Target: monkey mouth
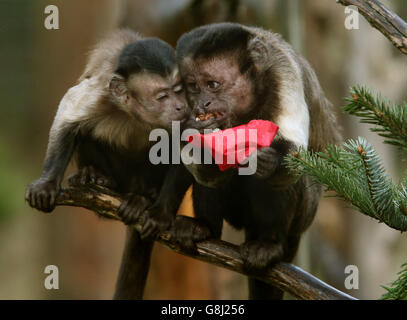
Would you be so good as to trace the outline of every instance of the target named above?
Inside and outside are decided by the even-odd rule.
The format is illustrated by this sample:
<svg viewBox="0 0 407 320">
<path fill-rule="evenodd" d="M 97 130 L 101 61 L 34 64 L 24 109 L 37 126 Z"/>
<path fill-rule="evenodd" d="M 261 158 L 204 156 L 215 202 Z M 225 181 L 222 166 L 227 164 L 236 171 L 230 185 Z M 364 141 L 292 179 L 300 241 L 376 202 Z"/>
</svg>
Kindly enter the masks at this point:
<svg viewBox="0 0 407 320">
<path fill-rule="evenodd" d="M 218 120 L 224 117 L 224 112 L 209 112 L 211 113 L 199 114 L 197 115 L 195 119 L 196 122 L 200 122 L 210 120 Z"/>
</svg>

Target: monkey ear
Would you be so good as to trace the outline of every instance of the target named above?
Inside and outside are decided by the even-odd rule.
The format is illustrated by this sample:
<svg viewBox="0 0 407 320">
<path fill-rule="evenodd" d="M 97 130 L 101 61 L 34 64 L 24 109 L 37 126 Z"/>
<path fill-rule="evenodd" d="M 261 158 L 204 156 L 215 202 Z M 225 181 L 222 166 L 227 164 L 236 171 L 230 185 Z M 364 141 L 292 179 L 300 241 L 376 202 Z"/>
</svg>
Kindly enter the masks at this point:
<svg viewBox="0 0 407 320">
<path fill-rule="evenodd" d="M 269 61 L 271 61 L 270 56 L 271 55 L 270 50 L 266 43 L 265 44 L 264 40 L 257 38 L 259 37 L 255 37 L 249 41 L 248 46 L 248 50 L 255 66 L 258 71 L 262 71 L 268 69 L 269 65 L 268 64 Z"/>
<path fill-rule="evenodd" d="M 121 76 L 116 74 L 114 74 L 111 79 L 109 85 L 109 89 L 112 96 L 122 105 L 127 105 L 129 98 L 129 94 L 125 79 Z"/>
</svg>

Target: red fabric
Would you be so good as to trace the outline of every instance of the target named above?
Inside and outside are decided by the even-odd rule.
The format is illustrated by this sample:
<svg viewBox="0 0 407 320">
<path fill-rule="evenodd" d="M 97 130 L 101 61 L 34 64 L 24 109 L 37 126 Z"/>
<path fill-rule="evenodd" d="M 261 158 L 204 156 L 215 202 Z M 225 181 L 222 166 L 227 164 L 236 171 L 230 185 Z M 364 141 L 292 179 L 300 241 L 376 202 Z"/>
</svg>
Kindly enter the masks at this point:
<svg viewBox="0 0 407 320">
<path fill-rule="evenodd" d="M 189 142 L 198 147 L 203 147 L 211 151 L 211 154 L 221 171 L 224 171 L 229 168 L 234 167 L 234 168 L 238 167 L 241 162 L 247 158 L 257 149 L 270 146 L 279 128 L 273 122 L 264 120 L 252 120 L 247 124 L 214 132 L 207 134 L 198 134 L 188 137 L 188 142 Z M 249 129 L 253 129 L 251 136 L 249 133 Z M 228 164 L 228 155 L 230 160 Z"/>
</svg>

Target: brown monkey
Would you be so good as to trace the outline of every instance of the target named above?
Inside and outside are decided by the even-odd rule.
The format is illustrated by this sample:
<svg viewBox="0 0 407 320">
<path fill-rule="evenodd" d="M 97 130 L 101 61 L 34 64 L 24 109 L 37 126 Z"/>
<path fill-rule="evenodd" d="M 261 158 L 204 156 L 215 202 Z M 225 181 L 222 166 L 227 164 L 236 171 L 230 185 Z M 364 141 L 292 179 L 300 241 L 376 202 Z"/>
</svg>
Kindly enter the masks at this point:
<svg viewBox="0 0 407 320">
<path fill-rule="evenodd" d="M 84 184 L 91 182 L 110 187 L 127 196 L 121 207 L 118 213 L 127 224 L 133 223 L 133 213 L 144 210 L 151 202 L 151 198 L 160 188 L 167 169 L 165 165 L 153 166 L 149 160 L 149 149 L 152 144 L 149 140 L 150 131 L 155 128 L 170 129 L 172 121 L 181 121 L 187 116 L 188 110 L 176 62 L 175 52 L 171 46 L 161 40 L 154 38 L 144 38 L 129 30 L 119 30 L 98 44 L 91 54 L 87 65 L 77 84 L 69 89 L 61 101 L 49 135 L 49 141 L 42 174 L 39 179 L 29 184 L 26 194 L 26 200 L 32 207 L 48 213 L 54 209 L 56 197 L 67 166 L 74 154 L 80 172 L 70 180 Z M 116 291 L 116 298 L 141 298 L 148 270 L 138 263 L 145 260 L 148 265 L 152 246 L 152 241 L 142 241 L 137 233 L 129 229 L 127 242 Z M 171 218 L 160 217 L 161 224 L 157 227 L 164 229 L 171 223 Z M 151 219 L 144 227 L 148 228 L 155 221 Z M 136 281 L 128 281 L 128 276 Z"/>
<path fill-rule="evenodd" d="M 174 215 L 185 189 L 193 182 L 194 220 L 178 216 L 172 230 L 175 238 L 188 249 L 193 250 L 195 242 L 211 237 L 220 238 L 223 218 L 236 228 L 245 230 L 246 240 L 241 246 L 241 254 L 247 270 L 261 270 L 278 261 L 290 262 L 295 256 L 301 235 L 313 221 L 321 193 L 321 187 L 313 183 L 306 176 L 296 180 L 283 165 L 283 157 L 301 148 L 319 152 L 328 144 L 339 142 L 340 136 L 332 106 L 325 96 L 313 70 L 306 60 L 299 55 L 277 34 L 257 28 L 229 23 L 222 23 L 199 27 L 180 37 L 177 46 L 177 59 L 186 90 L 187 100 L 192 110 L 191 117 L 185 126 L 197 129 L 224 129 L 244 124 L 254 119 L 270 120 L 279 126 L 279 131 L 271 146 L 260 150 L 253 155 L 257 157 L 257 171 L 252 175 L 240 175 L 232 169 L 220 173 L 216 164 L 187 164 L 186 169 L 181 166 L 167 176 L 172 178 L 164 183 L 157 201 L 150 212 L 168 210 Z M 259 299 L 282 299 L 282 291 L 254 279 L 249 279 L 249 297 Z"/>
</svg>

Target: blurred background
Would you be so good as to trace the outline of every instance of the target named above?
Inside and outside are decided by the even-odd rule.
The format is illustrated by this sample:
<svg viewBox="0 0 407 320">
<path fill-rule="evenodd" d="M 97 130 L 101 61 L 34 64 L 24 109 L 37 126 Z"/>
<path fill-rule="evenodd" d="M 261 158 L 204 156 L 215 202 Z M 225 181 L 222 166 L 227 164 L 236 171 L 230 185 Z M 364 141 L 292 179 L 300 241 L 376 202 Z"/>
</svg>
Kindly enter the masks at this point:
<svg viewBox="0 0 407 320">
<path fill-rule="evenodd" d="M 59 102 L 66 90 L 74 84 L 84 68 L 87 53 L 98 40 L 117 27 L 129 27 L 147 36 L 156 36 L 174 45 L 181 34 L 201 24 L 225 21 L 233 21 L 265 28 L 281 33 L 313 65 L 328 98 L 335 104 L 345 138 L 366 136 L 382 157 L 389 174 L 396 180 L 406 168 L 402 167 L 394 149 L 383 145 L 379 137 L 370 133 L 367 127 L 358 123 L 357 119 L 342 114 L 341 109 L 350 86 L 361 84 L 366 85 L 394 102 L 400 102 L 407 99 L 407 57 L 396 50 L 386 38 L 360 18 L 359 30 L 346 30 L 344 7 L 331 0 L 120 0 L 54 1 L 0 0 L 0 285 L 0 299 L 111 299 L 123 249 L 125 227 L 121 223 L 98 219 L 93 213 L 79 208 L 59 207 L 50 215 L 31 210 L 24 201 L 25 186 L 40 175 L 50 127 Z M 316 219 L 304 238 L 295 263 L 324 281 L 358 298 L 376 299 L 385 291 L 381 287 L 395 279 L 402 263 L 407 261 L 407 238 L 398 232 L 348 208 L 344 203 L 333 198 L 323 198 Z M 154 250 L 145 299 L 247 299 L 246 278 L 232 272 L 178 255 L 157 244 Z M 45 290 L 44 285 L 44 268 L 48 265 L 58 265 L 60 279 L 59 290 Z M 359 289 L 347 291 L 344 287 L 344 270 L 346 265 L 356 265 L 359 269 Z M 45 7 L 51 3 L 59 8 L 59 30 L 48 30 L 44 27 Z M 381 1 L 406 20 L 407 16 L 407 1 Z M 244 239 L 241 234 L 225 226 L 225 239 L 238 244 Z"/>
</svg>

